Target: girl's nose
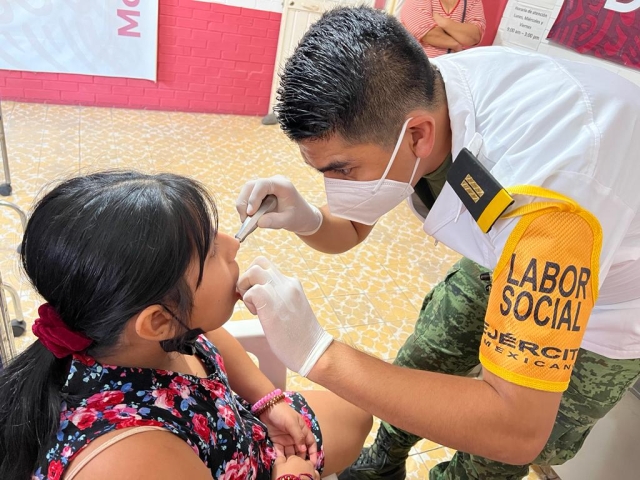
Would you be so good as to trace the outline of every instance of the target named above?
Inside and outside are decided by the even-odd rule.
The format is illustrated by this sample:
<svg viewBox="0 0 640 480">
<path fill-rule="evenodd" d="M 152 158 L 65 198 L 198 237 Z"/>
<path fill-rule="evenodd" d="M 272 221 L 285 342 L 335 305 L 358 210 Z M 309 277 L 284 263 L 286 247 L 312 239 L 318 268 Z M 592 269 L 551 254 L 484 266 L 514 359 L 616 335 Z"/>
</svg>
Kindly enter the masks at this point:
<svg viewBox="0 0 640 480">
<path fill-rule="evenodd" d="M 240 247 L 240 243 L 238 239 L 234 237 L 231 237 L 233 244 L 232 253 L 233 251 L 233 258 L 235 259 Z"/>
</svg>

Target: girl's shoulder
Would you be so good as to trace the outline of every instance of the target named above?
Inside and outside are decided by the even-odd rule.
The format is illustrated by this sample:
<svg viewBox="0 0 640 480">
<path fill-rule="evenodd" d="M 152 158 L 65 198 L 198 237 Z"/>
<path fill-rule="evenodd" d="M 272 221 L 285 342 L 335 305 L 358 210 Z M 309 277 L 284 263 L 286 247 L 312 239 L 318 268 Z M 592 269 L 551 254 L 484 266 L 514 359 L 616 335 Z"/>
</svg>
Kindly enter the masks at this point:
<svg viewBox="0 0 640 480">
<path fill-rule="evenodd" d="M 95 441 L 98 448 L 102 442 L 132 427 L 154 427 L 171 433 L 173 438 L 187 445 L 188 451 L 195 452 L 203 461 L 207 461 L 212 447 L 211 432 L 216 430 L 217 424 L 209 413 L 224 410 L 225 406 L 236 404 L 228 383 L 219 375 L 219 369 L 214 369 L 206 379 L 169 371 L 114 366 L 99 363 L 89 356 L 75 355 L 71 363 L 67 380 L 62 390 L 64 400 L 61 405 L 60 422 L 57 433 L 43 450 L 34 479 L 60 479 L 61 472 L 66 472 L 70 462 L 84 451 L 90 451 Z M 203 341 L 200 349 L 202 359 L 210 355 L 215 362 L 215 347 Z M 127 444 L 142 441 L 149 433 L 141 433 L 123 442 Z"/>
<path fill-rule="evenodd" d="M 85 448 L 68 464 L 62 477 L 56 477 L 66 480 L 73 475 L 73 480 L 105 480 L 115 478 L 147 478 L 162 479 L 185 478 L 200 480 L 211 480 L 211 472 L 194 451 L 184 440 L 166 430 L 159 429 L 149 430 L 142 430 L 134 427 L 108 433 L 96 439 Z M 153 461 L 149 461 L 149 451 L 154 451 Z M 56 478 L 55 472 L 50 472 L 49 478 Z"/>
<path fill-rule="evenodd" d="M 197 355 L 208 368 L 210 375 L 205 378 L 175 372 L 138 368 L 125 368 L 101 364 L 92 359 L 78 356 L 74 358 L 63 392 L 66 399 L 62 404 L 59 430 L 42 454 L 33 479 L 61 480 L 73 463 L 83 455 L 88 455 L 113 438 L 133 427 L 153 427 L 163 431 L 143 432 L 121 440 L 108 448 L 92 461 L 102 465 L 101 456 L 108 462 L 120 461 L 121 465 L 115 465 L 109 471 L 109 478 L 121 478 L 113 469 L 139 462 L 147 463 L 148 453 L 140 453 L 139 457 L 132 453 L 145 448 L 148 441 L 159 436 L 178 443 L 212 472 L 224 472 L 226 468 L 242 461 L 261 475 L 257 478 L 265 478 L 270 470 L 272 446 L 268 440 L 264 426 L 250 414 L 248 406 L 231 391 L 224 368 L 224 363 L 217 349 L 204 335 L 195 344 Z M 199 478 L 195 472 L 193 476 L 178 475 L 158 476 L 148 472 L 140 477 L 161 478 Z M 147 451 L 154 450 L 154 459 L 164 456 L 152 445 Z M 164 471 L 172 472 L 171 465 L 163 465 Z M 138 478 L 129 471 L 128 477 Z M 101 477 L 89 475 L 92 479 Z"/>
</svg>

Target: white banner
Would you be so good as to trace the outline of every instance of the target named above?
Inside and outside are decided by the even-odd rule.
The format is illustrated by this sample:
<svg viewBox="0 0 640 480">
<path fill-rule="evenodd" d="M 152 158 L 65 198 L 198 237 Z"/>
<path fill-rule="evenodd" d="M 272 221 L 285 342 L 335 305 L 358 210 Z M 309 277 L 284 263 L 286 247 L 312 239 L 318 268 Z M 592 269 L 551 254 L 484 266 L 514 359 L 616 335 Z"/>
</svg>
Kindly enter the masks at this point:
<svg viewBox="0 0 640 480">
<path fill-rule="evenodd" d="M 157 62 L 158 0 L 0 0 L 0 69 L 40 72 L 68 73 L 156 80 Z"/>
</svg>

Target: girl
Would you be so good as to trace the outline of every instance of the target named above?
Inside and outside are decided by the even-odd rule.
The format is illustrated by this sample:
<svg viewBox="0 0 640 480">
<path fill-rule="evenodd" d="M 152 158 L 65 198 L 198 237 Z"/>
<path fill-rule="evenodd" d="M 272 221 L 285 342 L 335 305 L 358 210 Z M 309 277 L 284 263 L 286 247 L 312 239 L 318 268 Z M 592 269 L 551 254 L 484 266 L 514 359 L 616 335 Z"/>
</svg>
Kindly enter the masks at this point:
<svg viewBox="0 0 640 480">
<path fill-rule="evenodd" d="M 238 241 L 218 232 L 215 204 L 202 186 L 192 180 L 171 174 L 148 175 L 132 172 L 100 173 L 68 180 L 52 190 L 37 205 L 27 225 L 21 251 L 23 268 L 45 302 L 32 329 L 39 339 L 0 373 L 0 479 L 96 480 L 117 479 L 238 479 L 319 478 L 318 469 L 328 474 L 342 470 L 356 458 L 371 427 L 371 416 L 328 392 L 282 393 L 260 372 L 237 341 L 220 327 L 228 320 L 240 295 L 236 294 Z"/>
</svg>

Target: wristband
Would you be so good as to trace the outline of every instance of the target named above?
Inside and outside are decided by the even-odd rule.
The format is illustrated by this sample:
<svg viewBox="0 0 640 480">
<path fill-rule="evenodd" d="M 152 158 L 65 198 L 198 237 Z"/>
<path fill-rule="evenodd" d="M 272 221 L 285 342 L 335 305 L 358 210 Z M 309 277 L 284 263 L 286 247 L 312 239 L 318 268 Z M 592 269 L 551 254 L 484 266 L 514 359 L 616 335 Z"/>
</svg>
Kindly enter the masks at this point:
<svg viewBox="0 0 640 480">
<path fill-rule="evenodd" d="M 287 474 L 279 476 L 276 480 L 303 480 L 305 479 L 314 480 L 313 474 L 305 473 L 298 474 L 300 475 Z"/>
<path fill-rule="evenodd" d="M 285 398 L 283 393 L 281 389 L 277 389 L 258 400 L 251 408 L 251 413 L 257 417 L 273 406 L 277 403 L 281 401 Z"/>
</svg>

